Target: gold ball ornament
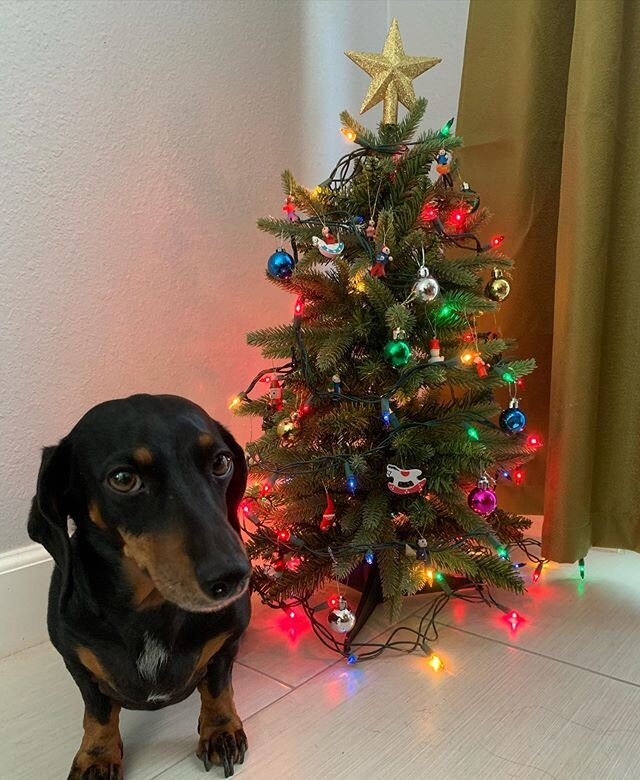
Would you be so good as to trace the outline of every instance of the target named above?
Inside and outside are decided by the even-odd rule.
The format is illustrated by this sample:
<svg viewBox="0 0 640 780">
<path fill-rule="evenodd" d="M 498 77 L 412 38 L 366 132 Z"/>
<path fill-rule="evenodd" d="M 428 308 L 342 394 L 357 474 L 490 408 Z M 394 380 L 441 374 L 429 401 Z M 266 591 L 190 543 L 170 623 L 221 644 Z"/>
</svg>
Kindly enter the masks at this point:
<svg viewBox="0 0 640 780">
<path fill-rule="evenodd" d="M 299 423 L 294 418 L 285 418 L 279 422 L 276 427 L 276 433 L 281 440 L 286 444 L 291 444 L 296 440 L 299 434 Z"/>
<path fill-rule="evenodd" d="M 439 63 L 441 59 L 430 57 L 407 56 L 404 51 L 397 20 L 393 18 L 382 52 L 378 53 L 347 51 L 346 56 L 373 78 L 360 110 L 361 114 L 383 101 L 383 124 L 398 124 L 398 101 L 409 110 L 415 105 L 416 99 L 412 81 L 425 72 Z"/>
<path fill-rule="evenodd" d="M 485 295 L 492 300 L 498 302 L 504 301 L 509 295 L 511 290 L 509 282 L 503 276 L 502 272 L 498 269 L 494 269 L 493 274 L 493 278 L 490 280 L 485 289 Z"/>
</svg>

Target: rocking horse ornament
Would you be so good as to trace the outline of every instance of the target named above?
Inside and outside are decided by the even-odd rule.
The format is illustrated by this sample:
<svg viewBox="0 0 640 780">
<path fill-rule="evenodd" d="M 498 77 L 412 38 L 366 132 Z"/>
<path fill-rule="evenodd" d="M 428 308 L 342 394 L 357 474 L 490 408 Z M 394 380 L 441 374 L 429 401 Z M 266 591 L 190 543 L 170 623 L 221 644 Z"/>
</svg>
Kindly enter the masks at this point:
<svg viewBox="0 0 640 780">
<path fill-rule="evenodd" d="M 420 493 L 426 485 L 426 478 L 422 478 L 422 471 L 419 469 L 402 469 L 397 466 L 392 464 L 388 464 L 386 473 L 389 478 L 388 487 L 390 491 L 396 494 L 401 495 Z"/>
</svg>

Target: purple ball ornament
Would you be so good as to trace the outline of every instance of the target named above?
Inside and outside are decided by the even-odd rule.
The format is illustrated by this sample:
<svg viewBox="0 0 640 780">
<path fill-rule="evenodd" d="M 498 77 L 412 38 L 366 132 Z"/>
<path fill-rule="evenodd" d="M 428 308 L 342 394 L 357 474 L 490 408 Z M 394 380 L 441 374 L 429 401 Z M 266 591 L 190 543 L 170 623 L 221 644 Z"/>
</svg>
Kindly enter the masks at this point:
<svg viewBox="0 0 640 780">
<path fill-rule="evenodd" d="M 487 515 L 493 512 L 497 506 L 497 497 L 495 492 L 490 486 L 489 480 L 485 475 L 478 480 L 477 487 L 471 490 L 468 496 L 468 504 L 471 509 L 478 514 Z"/>
</svg>

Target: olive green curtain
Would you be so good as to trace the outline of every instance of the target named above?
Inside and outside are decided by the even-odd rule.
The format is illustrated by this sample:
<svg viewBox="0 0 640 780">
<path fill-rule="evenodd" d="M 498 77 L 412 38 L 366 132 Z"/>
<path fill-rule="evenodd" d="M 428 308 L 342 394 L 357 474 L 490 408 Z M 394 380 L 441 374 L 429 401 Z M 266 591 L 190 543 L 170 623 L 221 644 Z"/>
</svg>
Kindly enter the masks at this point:
<svg viewBox="0 0 640 780">
<path fill-rule="evenodd" d="M 534 355 L 541 365 L 521 396 L 532 428 L 544 432 L 546 456 L 527 469 L 527 488 L 509 493 L 510 508 L 533 513 L 544 507 L 543 555 L 557 561 L 570 562 L 585 555 L 591 545 L 640 549 L 640 0 L 471 0 L 458 128 L 465 139 L 464 177 L 472 181 L 496 215 L 495 227 L 505 234 L 505 250 L 516 259 L 513 292 L 498 317 L 501 328 L 519 338 L 521 355 Z"/>
</svg>

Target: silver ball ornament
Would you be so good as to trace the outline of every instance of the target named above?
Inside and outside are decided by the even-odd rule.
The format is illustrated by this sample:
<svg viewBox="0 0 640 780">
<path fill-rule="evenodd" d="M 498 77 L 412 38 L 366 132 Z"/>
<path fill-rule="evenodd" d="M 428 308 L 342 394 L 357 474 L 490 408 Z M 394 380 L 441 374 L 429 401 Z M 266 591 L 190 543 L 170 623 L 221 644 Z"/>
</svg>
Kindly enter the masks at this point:
<svg viewBox="0 0 640 780">
<path fill-rule="evenodd" d="M 349 607 L 345 599 L 341 597 L 338 606 L 331 611 L 328 617 L 328 622 L 332 631 L 337 634 L 345 634 L 350 632 L 355 625 L 356 617 Z"/>
<path fill-rule="evenodd" d="M 429 271 L 425 266 L 421 266 L 419 270 L 419 277 L 413 286 L 412 291 L 415 297 L 424 302 L 431 302 L 438 296 L 440 289 L 439 284 L 435 278 L 429 275 Z"/>
</svg>

